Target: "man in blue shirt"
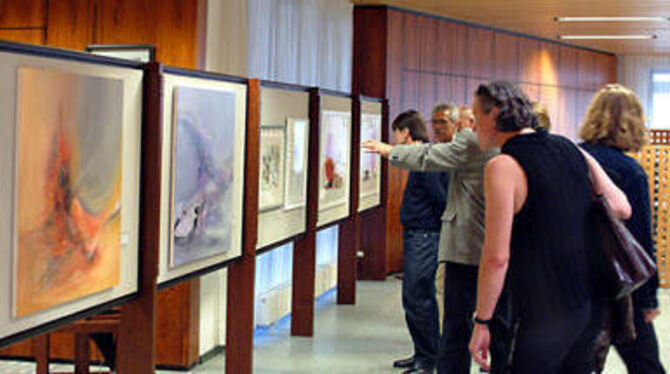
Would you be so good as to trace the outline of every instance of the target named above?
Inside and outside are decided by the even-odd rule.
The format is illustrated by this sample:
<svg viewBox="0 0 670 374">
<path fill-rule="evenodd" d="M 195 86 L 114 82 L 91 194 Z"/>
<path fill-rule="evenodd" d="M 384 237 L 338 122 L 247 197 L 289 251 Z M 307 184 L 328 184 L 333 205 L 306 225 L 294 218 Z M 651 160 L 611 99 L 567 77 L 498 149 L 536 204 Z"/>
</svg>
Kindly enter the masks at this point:
<svg viewBox="0 0 670 374">
<path fill-rule="evenodd" d="M 403 276 L 402 298 L 407 324 L 414 346 L 414 357 L 394 362 L 394 367 L 407 368 L 406 373 L 432 373 L 435 366 L 440 337 L 435 285 L 435 280 L 441 223 L 441 216 L 446 206 L 446 193 L 448 182 L 448 174 L 443 172 L 417 172 L 411 171 L 409 175 L 402 201 L 400 219 L 403 226 Z M 428 141 L 427 130 L 419 112 L 411 110 L 398 115 L 392 125 L 395 144 L 419 144 Z"/>
</svg>

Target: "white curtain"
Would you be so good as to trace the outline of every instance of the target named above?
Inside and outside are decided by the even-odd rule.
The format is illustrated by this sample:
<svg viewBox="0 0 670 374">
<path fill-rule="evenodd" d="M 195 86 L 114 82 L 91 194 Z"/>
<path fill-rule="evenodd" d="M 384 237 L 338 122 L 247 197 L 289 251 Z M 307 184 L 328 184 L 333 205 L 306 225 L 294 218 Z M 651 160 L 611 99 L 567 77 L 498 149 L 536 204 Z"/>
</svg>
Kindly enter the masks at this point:
<svg viewBox="0 0 670 374">
<path fill-rule="evenodd" d="M 345 91 L 351 91 L 353 40 L 353 5 L 347 0 L 248 0 L 248 70 L 250 76 L 270 80 Z"/>
<path fill-rule="evenodd" d="M 652 77 L 653 73 L 664 72 L 670 73 L 670 56 L 666 55 L 624 55 L 618 57 L 619 78 L 619 82 L 635 91 L 643 104 L 647 117 L 651 120 L 653 113 L 653 96 L 654 88 L 652 84 Z M 670 93 L 670 85 L 657 84 L 655 88 L 657 95 L 661 90 Z M 668 128 L 667 121 L 655 121 L 659 123 L 650 123 L 652 128 Z"/>
</svg>

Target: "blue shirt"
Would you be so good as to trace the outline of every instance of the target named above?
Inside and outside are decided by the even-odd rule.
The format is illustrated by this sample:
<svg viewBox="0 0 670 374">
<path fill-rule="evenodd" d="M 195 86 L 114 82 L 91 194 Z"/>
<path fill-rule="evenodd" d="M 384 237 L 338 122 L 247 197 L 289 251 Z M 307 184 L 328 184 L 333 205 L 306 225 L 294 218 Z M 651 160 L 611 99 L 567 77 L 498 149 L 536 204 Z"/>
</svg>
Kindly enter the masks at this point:
<svg viewBox="0 0 670 374">
<path fill-rule="evenodd" d="M 626 226 L 646 251 L 655 259 L 655 254 L 652 236 L 650 201 L 648 182 L 648 178 L 642 167 L 633 159 L 620 150 L 608 146 L 583 143 L 579 145 L 590 153 L 600 164 L 612 180 L 625 194 L 632 208 L 632 216 L 625 222 Z M 658 275 L 656 275 L 632 294 L 634 303 L 642 309 L 655 309 L 658 305 L 656 293 L 658 286 Z"/>
<path fill-rule="evenodd" d="M 442 172 L 410 172 L 404 193 L 400 213 L 400 219 L 404 230 L 414 230 L 418 229 L 432 231 L 439 231 L 441 226 L 441 217 L 446 205 L 446 193 L 449 181 L 448 173 Z"/>
</svg>

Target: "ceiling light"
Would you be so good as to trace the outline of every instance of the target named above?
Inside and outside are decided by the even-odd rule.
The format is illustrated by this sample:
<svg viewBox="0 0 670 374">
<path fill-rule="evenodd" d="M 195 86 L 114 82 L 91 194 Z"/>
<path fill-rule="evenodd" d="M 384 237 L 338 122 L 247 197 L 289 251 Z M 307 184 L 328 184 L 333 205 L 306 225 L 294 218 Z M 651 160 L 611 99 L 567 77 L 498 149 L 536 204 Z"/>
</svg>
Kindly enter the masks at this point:
<svg viewBox="0 0 670 374">
<path fill-rule="evenodd" d="M 651 39 L 656 39 L 658 36 L 651 34 L 631 34 L 629 35 L 559 35 L 557 39 L 570 40 L 628 40 Z"/>
<path fill-rule="evenodd" d="M 641 16 L 637 17 L 555 17 L 554 20 L 560 22 L 665 22 L 670 21 L 670 17 L 652 16 Z"/>
</svg>

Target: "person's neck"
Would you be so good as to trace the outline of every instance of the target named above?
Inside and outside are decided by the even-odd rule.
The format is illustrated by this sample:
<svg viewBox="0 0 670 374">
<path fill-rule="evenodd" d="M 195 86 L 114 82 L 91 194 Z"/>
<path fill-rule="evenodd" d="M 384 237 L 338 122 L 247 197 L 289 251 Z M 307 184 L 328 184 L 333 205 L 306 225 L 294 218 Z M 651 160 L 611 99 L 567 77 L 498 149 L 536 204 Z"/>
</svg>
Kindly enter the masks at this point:
<svg viewBox="0 0 670 374">
<path fill-rule="evenodd" d="M 533 133 L 537 132 L 533 129 L 529 128 L 525 128 L 518 131 L 501 133 L 498 136 L 496 143 L 497 147 L 502 147 L 508 140 L 517 136 L 527 134 Z"/>
</svg>

